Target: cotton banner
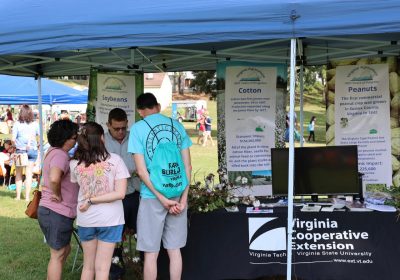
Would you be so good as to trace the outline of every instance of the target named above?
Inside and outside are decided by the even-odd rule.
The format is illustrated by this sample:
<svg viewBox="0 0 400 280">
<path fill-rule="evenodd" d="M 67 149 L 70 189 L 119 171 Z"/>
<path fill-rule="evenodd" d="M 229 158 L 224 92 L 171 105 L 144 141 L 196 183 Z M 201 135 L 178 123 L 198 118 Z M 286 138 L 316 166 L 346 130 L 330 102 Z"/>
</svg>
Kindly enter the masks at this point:
<svg viewBox="0 0 400 280">
<path fill-rule="evenodd" d="M 226 127 L 226 143 L 227 165 L 228 171 L 252 171 L 271 170 L 270 161 L 270 149 L 275 146 L 275 130 L 276 96 L 277 72 L 276 68 L 269 67 L 243 66 L 226 67 L 225 99 Z"/>
<path fill-rule="evenodd" d="M 389 187 L 392 183 L 391 150 L 390 107 L 388 64 L 372 64 L 368 65 L 360 65 L 338 66 L 336 70 L 335 103 L 335 145 L 358 145 L 358 160 L 359 172 L 363 173 L 363 185 L 370 184 L 385 184 Z"/>
<path fill-rule="evenodd" d="M 108 118 L 109 111 L 115 108 L 121 108 L 127 113 L 128 119 L 128 128 L 135 122 L 135 108 L 136 92 L 143 92 L 143 75 L 139 73 L 134 74 L 112 73 L 100 73 L 95 70 L 91 71 L 89 93 L 88 116 L 89 120 L 95 121 L 102 125 L 105 129 Z"/>
</svg>

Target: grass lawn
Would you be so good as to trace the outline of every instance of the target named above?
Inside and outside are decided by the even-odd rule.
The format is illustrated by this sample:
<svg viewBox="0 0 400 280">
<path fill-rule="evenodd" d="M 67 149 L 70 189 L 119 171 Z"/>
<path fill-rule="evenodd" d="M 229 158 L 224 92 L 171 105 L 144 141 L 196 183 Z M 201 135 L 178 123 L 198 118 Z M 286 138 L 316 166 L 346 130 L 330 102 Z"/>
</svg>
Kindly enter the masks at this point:
<svg viewBox="0 0 400 280">
<path fill-rule="evenodd" d="M 0 279 L 45 279 L 47 265 L 49 258 L 49 251 L 48 247 L 45 243 L 37 221 L 26 217 L 24 213 L 27 204 L 24 200 L 18 201 L 14 200 L 15 192 L 6 190 L 0 186 L 0 265 Z M 71 272 L 73 258 L 69 257 L 65 267 L 63 279 L 80 279 L 80 272 Z M 72 245 L 72 252 L 75 253 L 76 244 L 73 240 Z"/>
<path fill-rule="evenodd" d="M 319 146 L 320 145 L 326 145 L 325 133 L 326 135 L 326 114 L 325 103 L 322 99 L 322 95 L 314 94 L 309 94 L 305 92 L 303 97 L 304 101 L 303 118 L 303 122 L 304 136 L 305 140 L 307 140 L 309 133 L 307 129 L 312 116 L 316 116 L 315 133 L 315 141 L 308 144 L 308 145 L 312 145 L 314 143 Z M 300 108 L 298 104 L 301 103 L 296 95 L 296 103 L 295 110 L 297 114 L 297 120 L 300 126 Z M 289 109 L 287 107 L 287 112 Z"/>
</svg>

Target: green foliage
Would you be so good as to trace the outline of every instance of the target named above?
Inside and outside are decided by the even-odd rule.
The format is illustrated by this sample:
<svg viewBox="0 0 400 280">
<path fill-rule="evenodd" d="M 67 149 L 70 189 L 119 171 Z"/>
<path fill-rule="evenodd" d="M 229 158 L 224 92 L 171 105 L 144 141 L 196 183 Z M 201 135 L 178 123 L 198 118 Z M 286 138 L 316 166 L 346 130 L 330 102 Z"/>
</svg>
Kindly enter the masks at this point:
<svg viewBox="0 0 400 280">
<path fill-rule="evenodd" d="M 304 92 L 308 92 L 310 94 L 322 94 L 325 83 L 325 79 L 326 67 L 324 66 L 307 66 L 303 68 L 303 86 Z M 296 81 L 296 92 L 300 92 L 300 73 L 298 73 Z"/>
<path fill-rule="evenodd" d="M 195 77 L 190 86 L 191 87 L 195 87 L 197 92 L 203 92 L 207 94 L 210 94 L 216 90 L 216 83 L 214 82 L 213 81 L 215 77 L 215 71 L 194 71 L 192 72 Z"/>
<path fill-rule="evenodd" d="M 192 185 L 190 190 L 189 197 L 190 212 L 210 212 L 222 208 L 226 207 L 228 204 L 226 201 L 228 197 L 228 192 L 224 189 L 210 189 L 200 185 Z"/>
<path fill-rule="evenodd" d="M 393 186 L 389 188 L 386 187 L 386 184 L 367 184 L 366 189 L 367 193 L 377 194 L 381 196 L 382 196 L 382 193 L 386 198 L 385 203 L 386 205 L 390 205 L 395 207 L 400 210 L 400 188 L 393 187 Z"/>
<path fill-rule="evenodd" d="M 395 207 L 398 209 L 400 209 L 400 188 L 394 188 L 394 187 L 390 189 L 385 190 L 391 195 L 392 199 L 386 201 L 385 204 L 394 206 Z"/>
<path fill-rule="evenodd" d="M 195 184 L 191 185 L 189 195 L 189 200 L 190 210 L 192 213 L 201 212 L 208 212 L 223 208 L 237 208 L 238 204 L 252 205 L 257 208 L 261 202 L 251 195 L 237 197 L 236 192 L 244 188 L 251 188 L 250 178 L 239 176 L 233 180 L 229 180 L 226 170 L 219 168 L 217 172 L 219 181 L 217 185 L 215 181 L 215 175 L 212 173 L 208 174 L 204 179 L 204 185 L 199 181 L 195 181 Z"/>
<path fill-rule="evenodd" d="M 323 80 L 323 71 L 325 70 L 325 66 L 306 66 L 308 67 L 304 67 L 304 71 L 303 75 L 304 79 L 304 85 L 307 86 L 314 86 L 318 83 L 321 84 L 321 80 Z"/>
</svg>

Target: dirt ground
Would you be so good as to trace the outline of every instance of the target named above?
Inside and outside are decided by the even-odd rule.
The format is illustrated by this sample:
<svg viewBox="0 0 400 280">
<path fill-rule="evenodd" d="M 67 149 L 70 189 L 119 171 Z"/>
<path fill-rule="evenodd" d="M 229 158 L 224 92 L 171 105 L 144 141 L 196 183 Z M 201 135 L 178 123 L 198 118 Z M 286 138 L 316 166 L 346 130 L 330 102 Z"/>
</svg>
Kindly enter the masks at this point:
<svg viewBox="0 0 400 280">
<path fill-rule="evenodd" d="M 197 94 L 185 93 L 181 95 L 177 93 L 173 93 L 172 98 L 173 101 L 178 100 L 209 100 L 209 98 L 210 96 L 203 93 Z"/>
</svg>

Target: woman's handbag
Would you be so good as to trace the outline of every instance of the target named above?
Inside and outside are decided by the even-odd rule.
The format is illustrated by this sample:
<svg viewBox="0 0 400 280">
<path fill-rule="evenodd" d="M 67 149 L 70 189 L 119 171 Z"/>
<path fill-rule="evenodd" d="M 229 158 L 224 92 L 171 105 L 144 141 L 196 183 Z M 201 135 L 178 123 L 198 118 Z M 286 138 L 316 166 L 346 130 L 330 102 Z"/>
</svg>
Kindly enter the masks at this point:
<svg viewBox="0 0 400 280">
<path fill-rule="evenodd" d="M 35 219 L 39 218 L 38 217 L 37 215 L 39 204 L 41 197 L 41 191 L 37 190 L 36 189 L 33 193 L 33 198 L 29 203 L 25 211 L 25 214 L 29 217 Z M 39 187 L 39 184 L 38 185 Z"/>
<path fill-rule="evenodd" d="M 41 168 L 38 178 L 38 184 L 37 182 L 38 190 L 33 191 L 33 198 L 29 203 L 25 212 L 26 215 L 31 218 L 36 219 L 38 218 L 37 214 L 40 200 L 41 198 L 41 192 L 40 190 L 41 188 L 42 170 Z M 47 155 L 52 151 L 48 152 L 44 158 L 45 160 L 47 156 Z"/>
</svg>

